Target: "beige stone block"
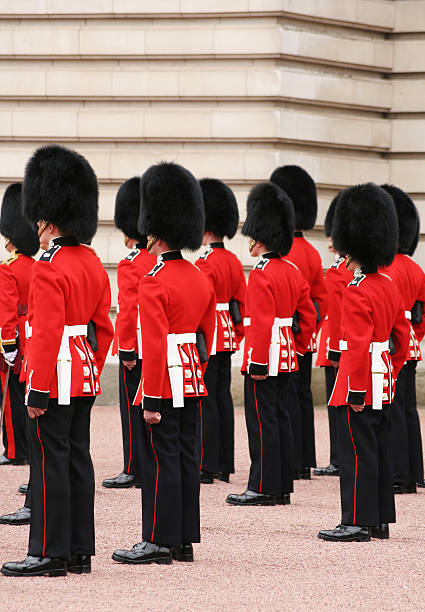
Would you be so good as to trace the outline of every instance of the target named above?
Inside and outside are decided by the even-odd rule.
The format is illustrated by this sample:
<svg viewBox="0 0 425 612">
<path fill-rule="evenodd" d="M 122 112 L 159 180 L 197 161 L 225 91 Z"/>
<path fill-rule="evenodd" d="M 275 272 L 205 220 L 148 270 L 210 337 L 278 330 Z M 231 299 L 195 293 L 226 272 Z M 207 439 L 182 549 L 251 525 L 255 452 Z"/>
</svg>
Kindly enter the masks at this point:
<svg viewBox="0 0 425 612">
<path fill-rule="evenodd" d="M 339 78 L 312 76 L 311 80 L 315 87 L 314 99 L 319 100 L 331 101 L 343 104 L 349 104 L 353 101 L 355 86 L 355 82 L 353 79 Z"/>
<path fill-rule="evenodd" d="M 184 28 L 180 26 L 166 27 L 157 25 L 146 30 L 146 52 L 149 54 L 208 54 L 213 52 L 214 31 L 212 27 L 204 28 L 197 26 Z"/>
<path fill-rule="evenodd" d="M 112 87 L 113 95 L 118 96 L 177 96 L 179 92 L 179 71 L 163 70 L 145 70 L 117 70 L 112 73 Z"/>
<path fill-rule="evenodd" d="M 391 82 L 384 80 L 378 80 L 374 81 L 370 80 L 357 80 L 352 82 L 354 83 L 354 93 L 351 99 L 356 104 L 366 106 L 375 106 L 383 108 L 391 108 L 392 100 L 392 86 Z"/>
<path fill-rule="evenodd" d="M 111 262 L 110 258 L 109 241 L 109 236 L 100 231 L 98 231 L 92 241 L 92 245 L 103 264 L 107 264 Z"/>
<path fill-rule="evenodd" d="M 4 55 L 13 53 L 13 30 L 0 29 L 0 54 Z"/>
<path fill-rule="evenodd" d="M 421 32 L 425 30 L 425 0 L 404 0 L 394 2 L 395 8 L 395 23 L 394 28 L 395 32 Z"/>
<path fill-rule="evenodd" d="M 400 187 L 408 192 L 417 193 L 425 192 L 425 174 L 423 171 L 423 159 L 411 160 L 396 159 L 398 160 L 390 160 L 389 165 L 390 171 L 389 182 Z"/>
<path fill-rule="evenodd" d="M 360 23 L 368 24 L 385 28 L 393 28 L 395 19 L 394 2 L 388 2 L 380 0 L 358 0 L 358 4 L 357 21 Z"/>
<path fill-rule="evenodd" d="M 55 14 L 94 14 L 111 13 L 113 10 L 113 4 L 112 0 L 72 0 L 72 3 L 68 0 L 46 0 L 46 8 L 48 13 Z"/>
<path fill-rule="evenodd" d="M 79 33 L 76 27 L 68 26 L 67 28 L 62 25 L 56 25 L 55 29 L 48 24 L 39 25 L 38 21 L 32 27 L 26 26 L 19 27 L 13 31 L 13 53 L 19 55 L 31 55 L 35 54 L 40 55 L 74 55 L 79 53 Z"/>
<path fill-rule="evenodd" d="M 46 0 L 19 0 L 19 3 L 15 0 L 2 0 L 0 9 L 0 13 L 6 15 L 20 15 L 31 14 L 46 13 Z"/>
<path fill-rule="evenodd" d="M 375 160 L 353 159 L 351 163 L 351 178 L 350 185 L 354 185 L 359 183 L 374 182 L 378 184 L 383 184 L 389 182 L 389 166 L 387 160 Z"/>
<path fill-rule="evenodd" d="M 215 29 L 214 34 L 214 47 L 213 52 L 217 54 L 239 54 L 258 53 L 262 54 L 281 53 L 281 48 L 280 39 L 281 37 L 279 29 L 276 25 L 266 26 L 255 25 L 257 26 L 234 27 L 222 26 Z"/>
<path fill-rule="evenodd" d="M 243 149 L 232 149 L 232 147 L 226 147 L 226 149 L 208 149 L 203 150 L 201 155 L 199 150 L 183 150 L 178 152 L 175 157 L 176 161 L 188 169 L 198 178 L 211 176 L 216 177 L 220 177 L 225 180 L 238 180 L 245 177 Z"/>
<path fill-rule="evenodd" d="M 101 185 L 99 188 L 99 219 L 102 221 L 113 221 L 114 217 L 115 207 L 115 202 L 116 194 L 118 190 L 118 186 L 112 185 L 111 186 Z"/>
<path fill-rule="evenodd" d="M 80 39 L 80 53 L 90 55 L 144 55 L 146 52 L 146 33 L 143 29 L 125 28 L 125 26 L 111 28 L 106 25 L 101 29 L 90 27 L 81 29 L 79 33 Z"/>
<path fill-rule="evenodd" d="M 276 138 L 279 131 L 279 111 L 274 111 L 270 109 L 259 109 L 256 111 L 245 110 L 241 108 L 233 111 L 220 109 L 212 114 L 212 136 L 215 138 Z"/>
<path fill-rule="evenodd" d="M 0 143 L 0 160 L 1 176 L 10 179 L 22 179 L 27 161 L 30 155 L 35 147 L 19 148 L 10 146 L 10 143 Z"/>
<path fill-rule="evenodd" d="M 209 96 L 213 97 L 222 96 L 244 96 L 247 92 L 247 87 L 246 83 L 247 75 L 243 70 L 215 70 L 205 69 L 203 70 L 192 70 L 188 71 L 182 70 L 175 73 L 176 78 L 178 78 L 178 94 L 184 96 Z"/>
<path fill-rule="evenodd" d="M 117 230 L 110 234 L 109 241 L 109 251 L 110 263 L 114 263 L 118 264 L 119 261 L 127 256 L 130 252 L 128 248 L 124 245 L 122 233 Z"/>
<path fill-rule="evenodd" d="M 393 89 L 393 101 L 392 110 L 395 112 L 421 112 L 425 111 L 425 83 L 421 77 L 419 80 L 396 79 L 391 81 Z"/>
<path fill-rule="evenodd" d="M 248 180 L 259 182 L 268 180 L 274 169 L 281 164 L 279 158 L 279 151 L 276 149 L 265 149 L 263 147 L 253 150 L 248 149 L 245 154 L 245 164 L 244 173 L 242 177 Z"/>
<path fill-rule="evenodd" d="M 202 4 L 197 0 L 180 0 L 180 9 L 182 13 L 217 13 L 240 12 L 245 12 L 249 10 L 249 0 L 233 0 L 230 2 L 227 0 L 202 0 Z"/>
<path fill-rule="evenodd" d="M 110 167 L 108 177 L 119 179 L 123 181 L 132 176 L 137 175 L 142 175 L 147 168 L 154 164 L 164 160 L 175 161 L 176 155 L 170 156 L 166 154 L 161 146 L 157 146 L 147 149 L 143 149 L 139 147 L 116 149 L 112 150 L 109 154 L 109 161 Z"/>
<path fill-rule="evenodd" d="M 77 115 L 75 111 L 66 111 L 50 109 L 46 111 L 39 109 L 31 110 L 27 109 L 25 110 L 17 110 L 13 112 L 13 135 L 20 137 L 47 137 L 55 139 L 62 137 L 75 137 L 77 134 Z"/>
<path fill-rule="evenodd" d="M 390 42 L 375 42 L 374 47 L 374 65 L 388 69 L 393 67 L 394 59 L 394 49 L 392 41 Z"/>
<path fill-rule="evenodd" d="M 110 96 L 112 93 L 112 77 L 110 72 L 105 70 L 87 70 L 82 63 L 79 70 L 50 70 L 46 72 L 46 85 L 47 95 L 52 96 L 81 96 L 85 97 L 96 96 Z"/>
<path fill-rule="evenodd" d="M 396 40 L 394 42 L 394 72 L 421 72 L 425 71 L 425 40 Z"/>
<path fill-rule="evenodd" d="M 351 159 L 341 156 L 340 157 L 334 156 L 320 156 L 319 160 L 319 169 L 317 173 L 311 173 L 315 181 L 319 183 L 344 186 L 347 185 L 351 185 Z"/>
<path fill-rule="evenodd" d="M 387 120 L 378 121 L 372 121 L 372 131 L 371 146 L 389 149 L 391 148 L 392 134 L 392 128 L 391 121 Z"/>
<path fill-rule="evenodd" d="M 92 166 L 99 180 L 100 179 L 109 179 L 115 176 L 111 175 L 110 160 L 110 151 L 105 148 L 101 149 L 97 149 L 86 144 L 80 144 L 74 147 L 79 152 L 84 155 Z"/>
<path fill-rule="evenodd" d="M 144 135 L 143 127 L 144 121 L 144 113 L 140 110 L 129 111 L 129 109 L 117 110 L 109 110 L 103 111 L 99 109 L 83 110 L 78 113 L 78 137 L 122 138 L 141 137 Z"/>
<path fill-rule="evenodd" d="M 273 12 L 282 10 L 282 0 L 249 0 L 249 10 L 252 12 L 262 12 L 271 11 Z"/>
<path fill-rule="evenodd" d="M 11 136 L 13 132 L 12 125 L 13 121 L 12 116 L 12 111 L 1 108 L 0 111 L 0 132 L 1 136 L 6 137 Z"/>
<path fill-rule="evenodd" d="M 149 3 L 138 0 L 112 0 L 113 6 L 113 12 L 125 14 L 126 13 L 180 13 L 180 0 L 155 0 L 154 4 Z"/>
<path fill-rule="evenodd" d="M 393 129 L 392 132 L 392 151 L 397 152 L 425 152 L 425 120 L 407 120 L 397 119 L 392 122 Z"/>
<path fill-rule="evenodd" d="M 303 0 L 303 3 L 298 0 L 281 0 L 282 10 L 308 16 L 355 22 L 357 19 L 357 0 L 325 0 Z"/>
<path fill-rule="evenodd" d="M 277 68 L 265 68 L 261 69 L 251 69 L 246 72 L 246 77 L 247 81 L 246 86 L 246 92 L 248 96 L 274 96 L 287 95 L 283 92 L 286 84 L 285 79 L 286 73 L 285 73 Z"/>
<path fill-rule="evenodd" d="M 1 88 L 2 95 L 11 96 L 29 96 L 27 95 L 37 96 L 46 94 L 46 73 L 42 70 L 3 70 L 0 66 Z"/>
<path fill-rule="evenodd" d="M 211 112 L 195 112 L 188 109 L 181 109 L 177 108 L 174 110 L 147 110 L 145 117 L 145 133 L 147 137 L 170 138 L 188 137 L 199 138 L 207 138 L 211 137 Z"/>
</svg>

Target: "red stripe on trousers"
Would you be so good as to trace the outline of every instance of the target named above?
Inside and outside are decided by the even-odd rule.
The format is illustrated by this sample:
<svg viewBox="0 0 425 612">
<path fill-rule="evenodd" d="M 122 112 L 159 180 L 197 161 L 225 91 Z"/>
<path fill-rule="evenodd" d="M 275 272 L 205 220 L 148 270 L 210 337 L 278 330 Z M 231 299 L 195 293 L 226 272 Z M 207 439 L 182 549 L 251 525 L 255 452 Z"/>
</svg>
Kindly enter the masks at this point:
<svg viewBox="0 0 425 612">
<path fill-rule="evenodd" d="M 43 489 L 43 513 L 44 519 L 43 542 L 43 552 L 42 556 L 45 557 L 46 528 L 46 495 L 45 472 L 45 457 L 44 448 L 41 439 L 39 431 L 39 419 L 40 418 L 36 417 L 37 427 L 37 433 L 41 448 L 42 454 L 42 467 Z"/>
<path fill-rule="evenodd" d="M 356 513 L 356 496 L 357 478 L 357 474 L 358 462 L 357 453 L 352 433 L 350 421 L 350 415 L 349 411 L 350 409 L 348 405 L 347 408 L 347 417 L 350 434 L 353 446 L 355 457 L 355 468 L 354 491 L 354 502 L 353 521 L 353 525 L 355 525 Z"/>
<path fill-rule="evenodd" d="M 259 424 L 260 432 L 260 490 L 260 494 L 262 491 L 262 486 L 263 464 L 263 446 L 262 427 L 260 418 L 257 398 L 256 391 L 256 383 L 254 382 L 253 381 L 254 393 L 256 408 L 256 410 Z"/>
<path fill-rule="evenodd" d="M 200 469 L 202 469 L 203 457 L 203 426 L 202 421 L 203 417 L 202 408 L 202 401 L 200 401 L 200 428 L 201 448 L 201 452 Z"/>
<path fill-rule="evenodd" d="M 129 448 L 130 446 L 129 455 L 129 459 L 127 469 L 127 473 L 129 474 L 130 473 L 130 469 L 132 454 L 132 439 L 131 434 L 132 436 L 131 414 L 131 407 L 130 407 L 128 391 L 126 381 L 125 369 L 126 369 L 124 365 L 122 365 L 123 371 L 123 380 L 126 394 L 128 411 L 129 427 Z"/>
<path fill-rule="evenodd" d="M 151 538 L 151 541 L 153 541 L 154 535 L 156 518 L 157 498 L 158 481 L 159 473 L 159 465 L 157 456 L 153 443 L 153 438 L 151 425 L 148 424 L 151 436 L 151 444 L 155 458 L 157 466 L 156 480 L 155 487 L 154 507 L 153 526 Z"/>
<path fill-rule="evenodd" d="M 7 441 L 8 447 L 7 452 L 7 456 L 9 460 L 15 459 L 15 442 L 11 407 L 10 392 L 8 387 L 6 391 L 6 398 L 4 410 L 4 424 L 6 432 Z M 3 390 L 6 378 L 6 374 L 2 372 L 1 378 L 2 386 Z"/>
</svg>

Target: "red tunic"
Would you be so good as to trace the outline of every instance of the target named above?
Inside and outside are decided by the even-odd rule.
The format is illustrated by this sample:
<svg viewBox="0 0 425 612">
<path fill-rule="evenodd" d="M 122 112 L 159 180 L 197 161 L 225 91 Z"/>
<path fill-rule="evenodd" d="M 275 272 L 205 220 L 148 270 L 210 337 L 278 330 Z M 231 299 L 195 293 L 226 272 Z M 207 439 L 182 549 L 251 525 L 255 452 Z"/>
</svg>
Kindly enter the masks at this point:
<svg viewBox="0 0 425 612">
<path fill-rule="evenodd" d="M 25 335 L 25 323 L 27 319 L 29 290 L 31 273 L 34 258 L 15 252 L 11 257 L 0 265 L 0 331 L 2 344 L 19 349 L 15 361 L 13 373 L 20 375 L 26 340 Z M 0 369 L 6 372 L 6 364 L 2 355 L 0 355 Z"/>
<path fill-rule="evenodd" d="M 91 321 L 95 324 L 98 349 L 93 351 L 85 336 L 79 335 L 69 337 L 69 344 L 72 360 L 71 383 L 71 397 L 84 396 L 92 396 L 100 394 L 99 376 L 103 367 L 113 335 L 113 328 L 109 316 L 111 296 L 108 276 L 94 250 L 89 247 L 79 244 L 72 238 L 63 237 L 53 240 L 53 246 L 43 253 L 33 265 L 29 298 L 29 324 L 32 336 L 27 343 L 25 366 L 27 388 L 26 401 L 27 405 L 47 409 L 49 398 L 58 398 L 57 360 L 65 325 L 86 325 Z"/>
<path fill-rule="evenodd" d="M 391 357 L 388 350 L 382 352 L 382 359 L 385 365 L 383 404 L 391 403 L 394 395 L 395 380 L 405 361 L 408 349 L 410 332 L 408 322 L 405 317 L 403 300 L 396 286 L 387 275 L 380 273 L 357 274 L 344 292 L 341 325 L 342 337 L 347 343 L 347 350 L 342 351 L 336 380 L 329 404 L 335 406 L 351 404 L 360 404 L 372 405 L 372 383 L 370 346 L 372 342 L 384 343 L 392 336 L 396 351 Z"/>
<path fill-rule="evenodd" d="M 139 306 L 144 355 L 141 381 L 134 400 L 135 405 L 143 404 L 144 410 L 159 411 L 161 406 L 161 399 L 173 398 L 167 359 L 170 334 L 193 334 L 203 332 L 207 353 L 210 354 L 214 334 L 216 305 L 214 293 L 208 280 L 198 268 L 182 257 L 180 251 L 172 251 L 161 254 L 154 269 L 139 282 Z M 184 397 L 198 397 L 208 395 L 202 378 L 207 363 L 201 364 L 196 345 L 191 341 L 178 344 L 179 365 L 176 369 L 183 378 Z"/>
<path fill-rule="evenodd" d="M 342 338 L 341 333 L 341 325 L 342 303 L 343 293 L 347 286 L 353 279 L 353 273 L 346 268 L 345 263 L 345 258 L 336 256 L 335 261 L 325 274 L 325 281 L 328 297 L 328 314 L 321 329 L 320 340 L 316 366 L 331 366 L 329 359 L 329 351 L 333 351 L 333 360 L 337 361 L 340 356 L 339 342 Z"/>
<path fill-rule="evenodd" d="M 307 350 L 311 352 L 315 352 L 317 348 L 316 341 L 317 335 L 325 319 L 328 308 L 328 299 L 321 259 L 319 253 L 303 236 L 302 232 L 295 232 L 293 244 L 287 258 L 298 266 L 309 286 L 310 290 L 310 297 L 317 307 L 319 315 L 316 325 L 316 328 L 312 335 L 311 342 Z"/>
<path fill-rule="evenodd" d="M 118 310 L 115 328 L 115 336 L 117 343 L 117 348 L 121 360 L 131 361 L 141 356 L 138 337 L 138 328 L 140 331 L 138 311 L 138 288 L 141 278 L 151 271 L 156 263 L 156 257 L 150 255 L 146 249 L 137 247 L 119 262 L 117 271 L 118 295 Z"/>
<path fill-rule="evenodd" d="M 216 314 L 216 331 L 213 346 L 213 352 L 228 352 L 237 350 L 244 335 L 244 328 L 243 323 L 245 303 L 246 281 L 241 262 L 233 253 L 225 249 L 224 244 L 220 242 L 211 244 L 197 261 L 195 265 L 208 276 L 211 282 L 215 293 L 217 304 L 226 307 L 232 299 L 238 302 L 241 315 L 241 322 L 235 325 L 227 309 L 217 309 Z"/>
<path fill-rule="evenodd" d="M 407 255 L 403 254 L 397 254 L 392 264 L 383 271 L 391 277 L 399 289 L 404 301 L 404 307 L 406 312 L 410 312 L 417 301 L 422 303 L 423 314 L 422 319 L 419 323 L 413 324 L 409 321 L 410 329 L 410 341 L 407 361 L 418 361 L 422 360 L 419 342 L 423 339 L 425 332 L 425 274 L 421 267 Z"/>
<path fill-rule="evenodd" d="M 276 319 L 291 319 L 297 310 L 300 331 L 294 336 L 290 325 L 282 324 L 277 339 L 280 345 L 277 373 L 288 373 L 298 370 L 297 354 L 304 355 L 316 324 L 316 312 L 309 295 L 309 288 L 301 273 L 293 263 L 280 257 L 277 253 L 263 254 L 249 276 L 246 298 L 246 319 L 244 357 L 241 371 L 260 375 L 270 373 L 270 366 L 272 331 Z"/>
</svg>

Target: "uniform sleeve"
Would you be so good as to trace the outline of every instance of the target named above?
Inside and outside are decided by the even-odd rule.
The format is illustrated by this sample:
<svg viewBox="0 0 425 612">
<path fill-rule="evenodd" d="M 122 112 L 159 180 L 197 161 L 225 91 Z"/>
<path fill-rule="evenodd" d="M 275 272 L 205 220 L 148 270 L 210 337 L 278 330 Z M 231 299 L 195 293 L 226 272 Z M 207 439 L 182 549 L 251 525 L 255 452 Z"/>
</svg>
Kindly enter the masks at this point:
<svg viewBox="0 0 425 612">
<path fill-rule="evenodd" d="M 413 325 L 417 339 L 420 343 L 424 337 L 425 333 L 425 275 L 421 269 L 419 273 L 421 277 L 420 289 L 416 298 L 416 301 L 422 302 L 422 307 L 423 311 L 422 316 L 422 320 L 420 323 Z"/>
<path fill-rule="evenodd" d="M 195 266 L 202 271 L 209 280 L 211 284 L 213 291 L 215 291 L 216 280 L 216 276 L 214 267 L 210 265 L 207 260 L 201 257 L 195 262 Z"/>
<path fill-rule="evenodd" d="M 161 404 L 163 384 L 167 366 L 167 338 L 169 331 L 169 324 L 167 315 L 168 295 L 166 291 L 154 277 L 146 276 L 139 283 L 139 303 L 143 349 L 143 353 L 150 357 L 142 361 L 143 410 L 159 411 Z"/>
<path fill-rule="evenodd" d="M 300 332 L 294 335 L 297 354 L 304 355 L 309 344 L 313 333 L 316 328 L 316 311 L 310 296 L 309 285 L 305 280 L 300 272 L 301 290 L 298 302 L 296 308 L 299 322 Z"/>
<path fill-rule="evenodd" d="M 216 311 L 216 299 L 214 291 L 211 288 L 209 302 L 204 314 L 199 325 L 199 330 L 203 333 L 205 340 L 208 356 L 210 355 L 213 342 L 215 329 Z M 201 364 L 201 369 L 205 372 L 208 362 L 206 362 Z"/>
<path fill-rule="evenodd" d="M 310 296 L 312 300 L 317 306 L 319 313 L 320 321 L 317 321 L 316 328 L 316 334 L 319 331 L 328 312 L 328 297 L 321 260 L 319 255 L 317 252 L 317 261 L 316 272 L 312 281 L 310 289 Z"/>
<path fill-rule="evenodd" d="M 369 362 L 369 350 L 373 335 L 374 327 L 372 316 L 372 308 L 368 300 L 361 290 L 355 286 L 349 286 L 343 296 L 343 311 L 341 324 L 344 330 L 347 343 L 347 353 L 344 358 L 348 376 L 349 388 L 347 404 L 360 405 L 364 404 L 370 371 Z"/>
<path fill-rule="evenodd" d="M 138 287 L 137 276 L 131 261 L 124 259 L 119 263 L 117 271 L 118 295 L 119 315 L 116 325 L 116 330 L 118 341 L 119 356 L 120 360 L 130 361 L 137 359 L 137 348 L 134 343 L 137 336 L 138 302 Z"/>
<path fill-rule="evenodd" d="M 272 329 L 275 317 L 276 309 L 275 298 L 270 285 L 265 274 L 260 270 L 253 270 L 251 271 L 248 281 L 247 295 L 249 295 L 250 313 L 250 321 L 248 356 L 248 374 L 263 375 L 268 373 L 269 352 L 271 339 Z"/>
<path fill-rule="evenodd" d="M 102 372 L 109 348 L 114 335 L 112 322 L 110 321 L 109 313 L 111 305 L 111 292 L 109 278 L 105 270 L 103 270 L 104 276 L 104 288 L 96 309 L 91 319 L 96 327 L 96 336 L 98 349 L 95 353 L 96 361 L 100 375 L 101 371 Z"/>
<path fill-rule="evenodd" d="M 10 267 L 4 264 L 0 268 L 0 319 L 1 341 L 3 351 L 7 352 L 16 350 L 16 331 L 18 324 L 18 315 L 17 311 L 19 299 L 18 287 L 16 279 Z"/>
<path fill-rule="evenodd" d="M 341 323 L 342 303 L 344 290 L 348 287 L 344 278 L 336 268 L 329 268 L 326 274 L 325 280 L 328 294 L 328 317 L 329 349 L 327 358 L 333 361 L 339 361 L 341 354 L 339 344 L 341 337 Z"/>
<path fill-rule="evenodd" d="M 35 262 L 32 268 L 31 286 L 33 309 L 31 324 L 32 328 L 32 336 L 29 345 L 29 352 L 27 364 L 27 392 L 26 405 L 46 409 L 48 405 L 50 389 L 49 385 L 55 374 L 58 355 L 65 323 L 65 304 L 69 291 L 64 277 L 57 269 L 54 263 L 44 262 Z"/>
<path fill-rule="evenodd" d="M 245 329 L 243 323 L 244 318 L 245 314 L 245 304 L 246 290 L 247 288 L 245 275 L 243 269 L 242 265 L 237 259 L 238 266 L 238 270 L 235 276 L 235 284 L 233 293 L 232 298 L 238 302 L 241 315 L 241 322 L 235 326 L 236 337 L 239 344 L 244 337 Z"/>
<path fill-rule="evenodd" d="M 410 325 L 405 316 L 405 312 L 403 302 L 400 295 L 400 303 L 396 320 L 392 329 L 391 335 L 396 351 L 395 353 L 391 355 L 391 359 L 394 370 L 394 376 L 396 379 L 407 358 L 408 354 L 410 338 Z"/>
</svg>

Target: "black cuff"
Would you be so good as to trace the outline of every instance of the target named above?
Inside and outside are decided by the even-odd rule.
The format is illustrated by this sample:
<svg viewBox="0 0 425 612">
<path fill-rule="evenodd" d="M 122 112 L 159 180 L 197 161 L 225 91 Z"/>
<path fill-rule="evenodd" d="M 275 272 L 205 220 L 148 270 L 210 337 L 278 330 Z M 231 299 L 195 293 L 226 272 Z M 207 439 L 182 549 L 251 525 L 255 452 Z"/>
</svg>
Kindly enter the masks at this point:
<svg viewBox="0 0 425 612">
<path fill-rule="evenodd" d="M 136 360 L 138 356 L 135 351 L 136 350 L 128 350 L 130 351 L 119 349 L 119 360 L 122 361 L 132 361 Z"/>
<path fill-rule="evenodd" d="M 341 351 L 337 351 L 329 349 L 328 352 L 328 360 L 336 362 L 339 362 L 340 360 L 341 355 Z"/>
<path fill-rule="evenodd" d="M 145 396 L 143 399 L 142 406 L 143 410 L 154 412 L 160 412 L 162 398 L 156 398 Z"/>
<path fill-rule="evenodd" d="M 366 391 L 352 391 L 350 390 L 348 394 L 347 403 L 351 405 L 360 405 L 360 406 L 364 404 L 365 400 Z"/>
<path fill-rule="evenodd" d="M 44 392 L 32 390 L 30 390 L 27 400 L 26 404 L 29 406 L 42 409 L 47 409 L 49 401 L 49 391 Z"/>
<path fill-rule="evenodd" d="M 269 374 L 268 373 L 268 368 L 267 364 L 259 364 L 251 362 L 248 367 L 248 373 L 251 375 L 257 375 L 261 376 Z"/>
<path fill-rule="evenodd" d="M 4 353 L 12 352 L 16 350 L 17 350 L 17 345 L 16 343 L 12 343 L 10 344 L 2 344 L 2 346 Z"/>
</svg>

